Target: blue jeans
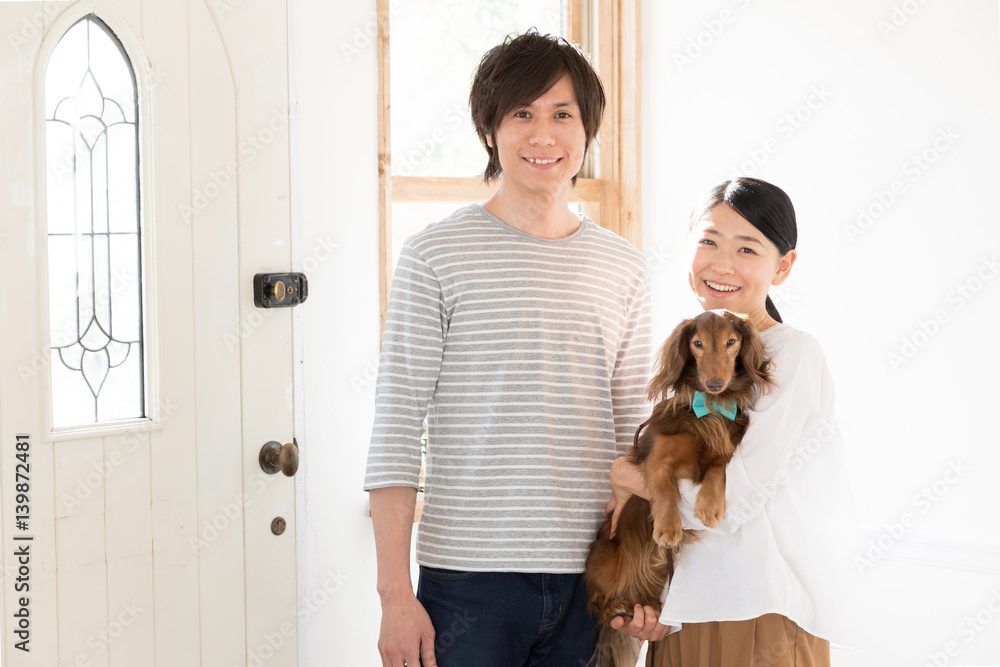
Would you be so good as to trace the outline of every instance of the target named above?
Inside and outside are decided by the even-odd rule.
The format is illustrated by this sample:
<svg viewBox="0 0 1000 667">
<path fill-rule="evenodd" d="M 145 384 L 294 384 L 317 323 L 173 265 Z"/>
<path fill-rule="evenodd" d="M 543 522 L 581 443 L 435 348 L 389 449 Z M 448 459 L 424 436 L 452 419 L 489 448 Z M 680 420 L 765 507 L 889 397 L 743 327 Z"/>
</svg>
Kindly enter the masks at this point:
<svg viewBox="0 0 1000 667">
<path fill-rule="evenodd" d="M 435 630 L 435 658 L 440 667 L 585 667 L 595 649 L 596 621 L 586 611 L 587 598 L 582 574 L 556 574 L 454 571 L 420 566 L 417 597 L 429 615 Z"/>
</svg>

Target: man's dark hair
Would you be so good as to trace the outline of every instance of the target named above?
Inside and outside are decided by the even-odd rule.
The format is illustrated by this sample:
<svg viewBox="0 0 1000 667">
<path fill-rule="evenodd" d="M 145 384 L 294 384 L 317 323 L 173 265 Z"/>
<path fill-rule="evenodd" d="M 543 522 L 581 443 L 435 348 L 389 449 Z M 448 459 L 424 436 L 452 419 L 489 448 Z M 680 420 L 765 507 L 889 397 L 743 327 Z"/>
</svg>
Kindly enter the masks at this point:
<svg viewBox="0 0 1000 667">
<path fill-rule="evenodd" d="M 586 135 L 585 153 L 598 132 L 606 103 L 603 87 L 597 74 L 582 51 L 561 37 L 542 35 L 533 29 L 523 34 L 507 37 L 503 43 L 489 50 L 482 59 L 475 74 L 470 95 L 471 116 L 477 133 L 489 156 L 483 179 L 487 182 L 495 180 L 502 172 L 495 135 L 504 117 L 514 109 L 530 105 L 568 73 L 572 81 Z"/>
</svg>

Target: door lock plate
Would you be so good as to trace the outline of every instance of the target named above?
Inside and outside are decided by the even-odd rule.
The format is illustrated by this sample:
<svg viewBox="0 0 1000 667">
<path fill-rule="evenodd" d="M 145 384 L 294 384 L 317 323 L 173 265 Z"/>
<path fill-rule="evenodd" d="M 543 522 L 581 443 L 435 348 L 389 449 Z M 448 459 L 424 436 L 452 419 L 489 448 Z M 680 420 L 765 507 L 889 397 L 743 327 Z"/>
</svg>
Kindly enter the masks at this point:
<svg viewBox="0 0 1000 667">
<path fill-rule="evenodd" d="M 304 273 L 259 273 L 254 276 L 254 303 L 256 307 L 265 308 L 291 307 L 303 302 L 308 298 L 308 281 Z"/>
</svg>

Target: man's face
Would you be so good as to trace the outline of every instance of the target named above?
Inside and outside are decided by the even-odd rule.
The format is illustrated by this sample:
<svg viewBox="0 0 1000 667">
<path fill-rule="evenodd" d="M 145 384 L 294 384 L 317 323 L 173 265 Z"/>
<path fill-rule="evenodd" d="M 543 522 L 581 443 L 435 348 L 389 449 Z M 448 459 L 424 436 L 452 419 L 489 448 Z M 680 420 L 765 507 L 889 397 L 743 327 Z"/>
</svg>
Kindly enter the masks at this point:
<svg viewBox="0 0 1000 667">
<path fill-rule="evenodd" d="M 581 169 L 585 153 L 586 135 L 572 81 L 569 75 L 564 75 L 548 90 L 528 106 L 512 109 L 502 120 L 495 136 L 505 187 L 524 193 L 550 194 L 562 188 L 568 188 L 571 180 Z"/>
</svg>

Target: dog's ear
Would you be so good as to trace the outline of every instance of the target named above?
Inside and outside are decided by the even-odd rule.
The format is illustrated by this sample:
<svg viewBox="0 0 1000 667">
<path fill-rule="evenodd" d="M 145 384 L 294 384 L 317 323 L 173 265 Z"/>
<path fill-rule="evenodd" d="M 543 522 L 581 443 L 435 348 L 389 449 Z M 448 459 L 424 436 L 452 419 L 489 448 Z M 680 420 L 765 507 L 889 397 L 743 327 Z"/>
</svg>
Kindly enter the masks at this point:
<svg viewBox="0 0 1000 667">
<path fill-rule="evenodd" d="M 650 381 L 647 387 L 646 394 L 647 398 L 654 403 L 663 399 L 666 395 L 667 390 L 675 384 L 683 373 L 688 361 L 690 353 L 690 339 L 696 325 L 695 319 L 686 319 L 676 327 L 659 351 L 657 358 L 657 366 L 659 370 Z"/>
<path fill-rule="evenodd" d="M 771 372 L 773 364 L 766 356 L 763 341 L 755 326 L 742 318 L 727 312 L 726 316 L 740 334 L 742 338 L 739 356 L 743 369 L 751 383 L 759 388 L 762 393 L 767 393 L 772 383 Z"/>
</svg>

